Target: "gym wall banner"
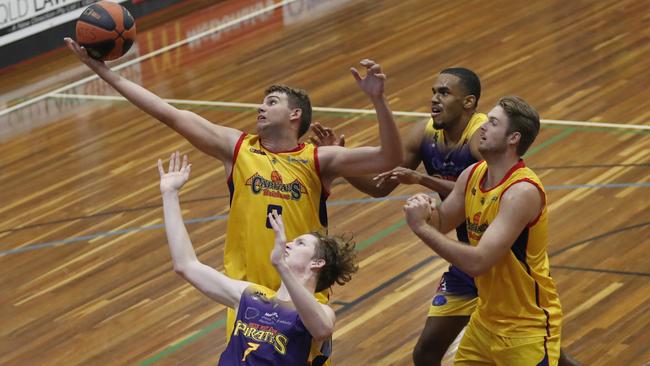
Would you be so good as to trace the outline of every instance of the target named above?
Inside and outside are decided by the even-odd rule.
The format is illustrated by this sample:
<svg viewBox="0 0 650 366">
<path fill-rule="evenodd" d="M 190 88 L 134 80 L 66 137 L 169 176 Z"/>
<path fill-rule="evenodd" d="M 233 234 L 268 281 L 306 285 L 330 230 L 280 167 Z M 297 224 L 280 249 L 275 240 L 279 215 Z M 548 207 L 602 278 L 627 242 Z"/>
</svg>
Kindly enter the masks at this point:
<svg viewBox="0 0 650 366">
<path fill-rule="evenodd" d="M 99 1 L 97 0 L 0 0 L 0 47 L 73 20 L 77 19 L 85 7 Z M 129 0 L 110 0 L 112 2 L 123 3 Z"/>
</svg>

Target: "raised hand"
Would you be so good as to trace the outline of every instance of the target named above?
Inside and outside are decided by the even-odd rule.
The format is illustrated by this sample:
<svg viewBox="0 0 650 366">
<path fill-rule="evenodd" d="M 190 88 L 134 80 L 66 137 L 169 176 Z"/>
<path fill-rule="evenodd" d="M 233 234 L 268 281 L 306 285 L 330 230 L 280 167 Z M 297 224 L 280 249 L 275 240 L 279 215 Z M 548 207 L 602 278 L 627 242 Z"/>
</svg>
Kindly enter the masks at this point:
<svg viewBox="0 0 650 366">
<path fill-rule="evenodd" d="M 277 267 L 285 263 L 286 249 L 287 251 L 286 241 L 287 243 L 284 225 L 282 220 L 282 216 L 277 214 L 278 213 L 274 210 L 268 214 L 269 222 L 270 222 L 275 234 L 275 238 L 274 247 L 271 253 L 271 263 L 276 267 Z"/>
<path fill-rule="evenodd" d="M 336 136 L 331 128 L 322 126 L 320 123 L 316 122 L 311 124 L 311 130 L 316 135 L 309 138 L 310 142 L 317 146 L 339 146 L 343 147 L 345 144 L 345 135 Z"/>
<path fill-rule="evenodd" d="M 386 79 L 386 75 L 382 73 L 381 66 L 370 59 L 364 59 L 359 63 L 366 68 L 366 76 L 363 78 L 353 66 L 350 70 L 361 89 L 372 98 L 379 98 L 383 96 L 384 92 L 384 83 Z"/>
<path fill-rule="evenodd" d="M 436 210 L 435 199 L 423 193 L 419 193 L 410 197 L 406 202 L 406 203 L 403 207 L 407 222 L 411 228 L 415 230 L 419 226 L 424 225 L 430 221 L 433 211 Z"/>
<path fill-rule="evenodd" d="M 68 37 L 64 37 L 64 41 L 67 47 L 76 55 L 79 60 L 88 66 L 92 69 L 95 69 L 99 67 L 105 66 L 105 62 L 94 59 L 88 55 L 87 50 L 72 39 Z"/>
<path fill-rule="evenodd" d="M 191 169 L 191 165 L 188 160 L 188 156 L 184 155 L 181 164 L 180 153 L 177 151 L 170 156 L 168 171 L 169 172 L 165 173 L 161 159 L 158 159 L 158 168 L 160 176 L 160 187 L 161 193 L 174 192 L 178 191 L 188 180 Z"/>
<path fill-rule="evenodd" d="M 414 170 L 403 167 L 398 167 L 388 172 L 380 173 L 372 179 L 376 182 L 377 187 L 381 186 L 386 180 L 396 181 L 401 184 L 420 184 L 421 173 Z"/>
</svg>

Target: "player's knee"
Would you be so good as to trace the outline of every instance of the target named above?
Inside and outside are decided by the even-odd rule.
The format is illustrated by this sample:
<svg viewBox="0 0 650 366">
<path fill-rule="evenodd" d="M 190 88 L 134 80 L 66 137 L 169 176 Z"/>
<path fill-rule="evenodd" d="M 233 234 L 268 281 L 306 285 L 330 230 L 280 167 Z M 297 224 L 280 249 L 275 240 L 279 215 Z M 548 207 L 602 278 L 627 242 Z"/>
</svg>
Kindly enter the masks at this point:
<svg viewBox="0 0 650 366">
<path fill-rule="evenodd" d="M 418 342 L 414 348 L 412 354 L 412 358 L 415 366 L 421 366 L 440 365 L 445 352 L 445 350 L 441 350 L 435 343 L 431 344 L 431 342 Z"/>
</svg>

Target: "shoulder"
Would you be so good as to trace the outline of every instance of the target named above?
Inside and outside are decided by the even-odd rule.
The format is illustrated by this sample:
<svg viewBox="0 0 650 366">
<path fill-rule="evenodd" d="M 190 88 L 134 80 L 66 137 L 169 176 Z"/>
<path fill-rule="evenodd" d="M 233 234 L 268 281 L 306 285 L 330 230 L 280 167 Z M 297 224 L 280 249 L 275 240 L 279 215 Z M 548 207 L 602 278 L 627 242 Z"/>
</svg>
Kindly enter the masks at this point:
<svg viewBox="0 0 650 366">
<path fill-rule="evenodd" d="M 465 130 L 466 132 L 469 136 L 473 135 L 477 134 L 476 133 L 485 122 L 487 122 L 488 118 L 486 114 L 480 113 L 479 114 L 478 112 L 473 114 L 468 123 Z"/>
<path fill-rule="evenodd" d="M 410 147 L 419 147 L 419 145 L 427 139 L 431 137 L 436 131 L 433 125 L 433 119 L 429 118 L 428 120 L 424 120 L 416 123 L 411 129 L 408 136 L 406 143 L 410 145 Z"/>
<path fill-rule="evenodd" d="M 506 207 L 512 207 L 524 212 L 529 211 L 534 212 L 538 212 L 541 207 L 544 203 L 544 193 L 540 186 L 535 182 L 528 180 L 518 180 L 506 187 L 502 194 L 500 201 L 500 205 Z"/>
<path fill-rule="evenodd" d="M 272 297 L 275 295 L 276 291 L 272 290 L 271 289 L 261 285 L 255 284 L 251 284 L 245 289 L 244 294 L 247 294 L 248 296 L 255 297 L 262 297 L 267 299 Z"/>
</svg>

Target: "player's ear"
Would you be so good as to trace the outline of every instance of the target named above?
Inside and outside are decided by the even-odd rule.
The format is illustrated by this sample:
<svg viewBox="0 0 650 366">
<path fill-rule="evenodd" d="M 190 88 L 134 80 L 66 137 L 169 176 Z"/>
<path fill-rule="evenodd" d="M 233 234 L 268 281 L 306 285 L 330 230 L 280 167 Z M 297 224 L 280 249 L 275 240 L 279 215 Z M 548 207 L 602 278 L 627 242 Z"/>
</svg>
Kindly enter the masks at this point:
<svg viewBox="0 0 650 366">
<path fill-rule="evenodd" d="M 312 259 L 311 266 L 310 268 L 313 269 L 320 269 L 324 267 L 326 263 L 324 259 L 322 258 L 318 258 L 316 259 Z"/>
<path fill-rule="evenodd" d="M 293 120 L 300 120 L 302 116 L 302 109 L 298 108 L 293 108 L 290 113 L 290 119 Z"/>
<path fill-rule="evenodd" d="M 476 102 L 476 97 L 473 95 L 466 95 L 463 102 L 463 108 L 466 109 L 471 109 L 475 108 Z"/>
<path fill-rule="evenodd" d="M 521 133 L 519 132 L 514 132 L 507 136 L 507 140 L 509 144 L 511 144 L 515 145 L 519 143 L 521 139 Z"/>
</svg>

